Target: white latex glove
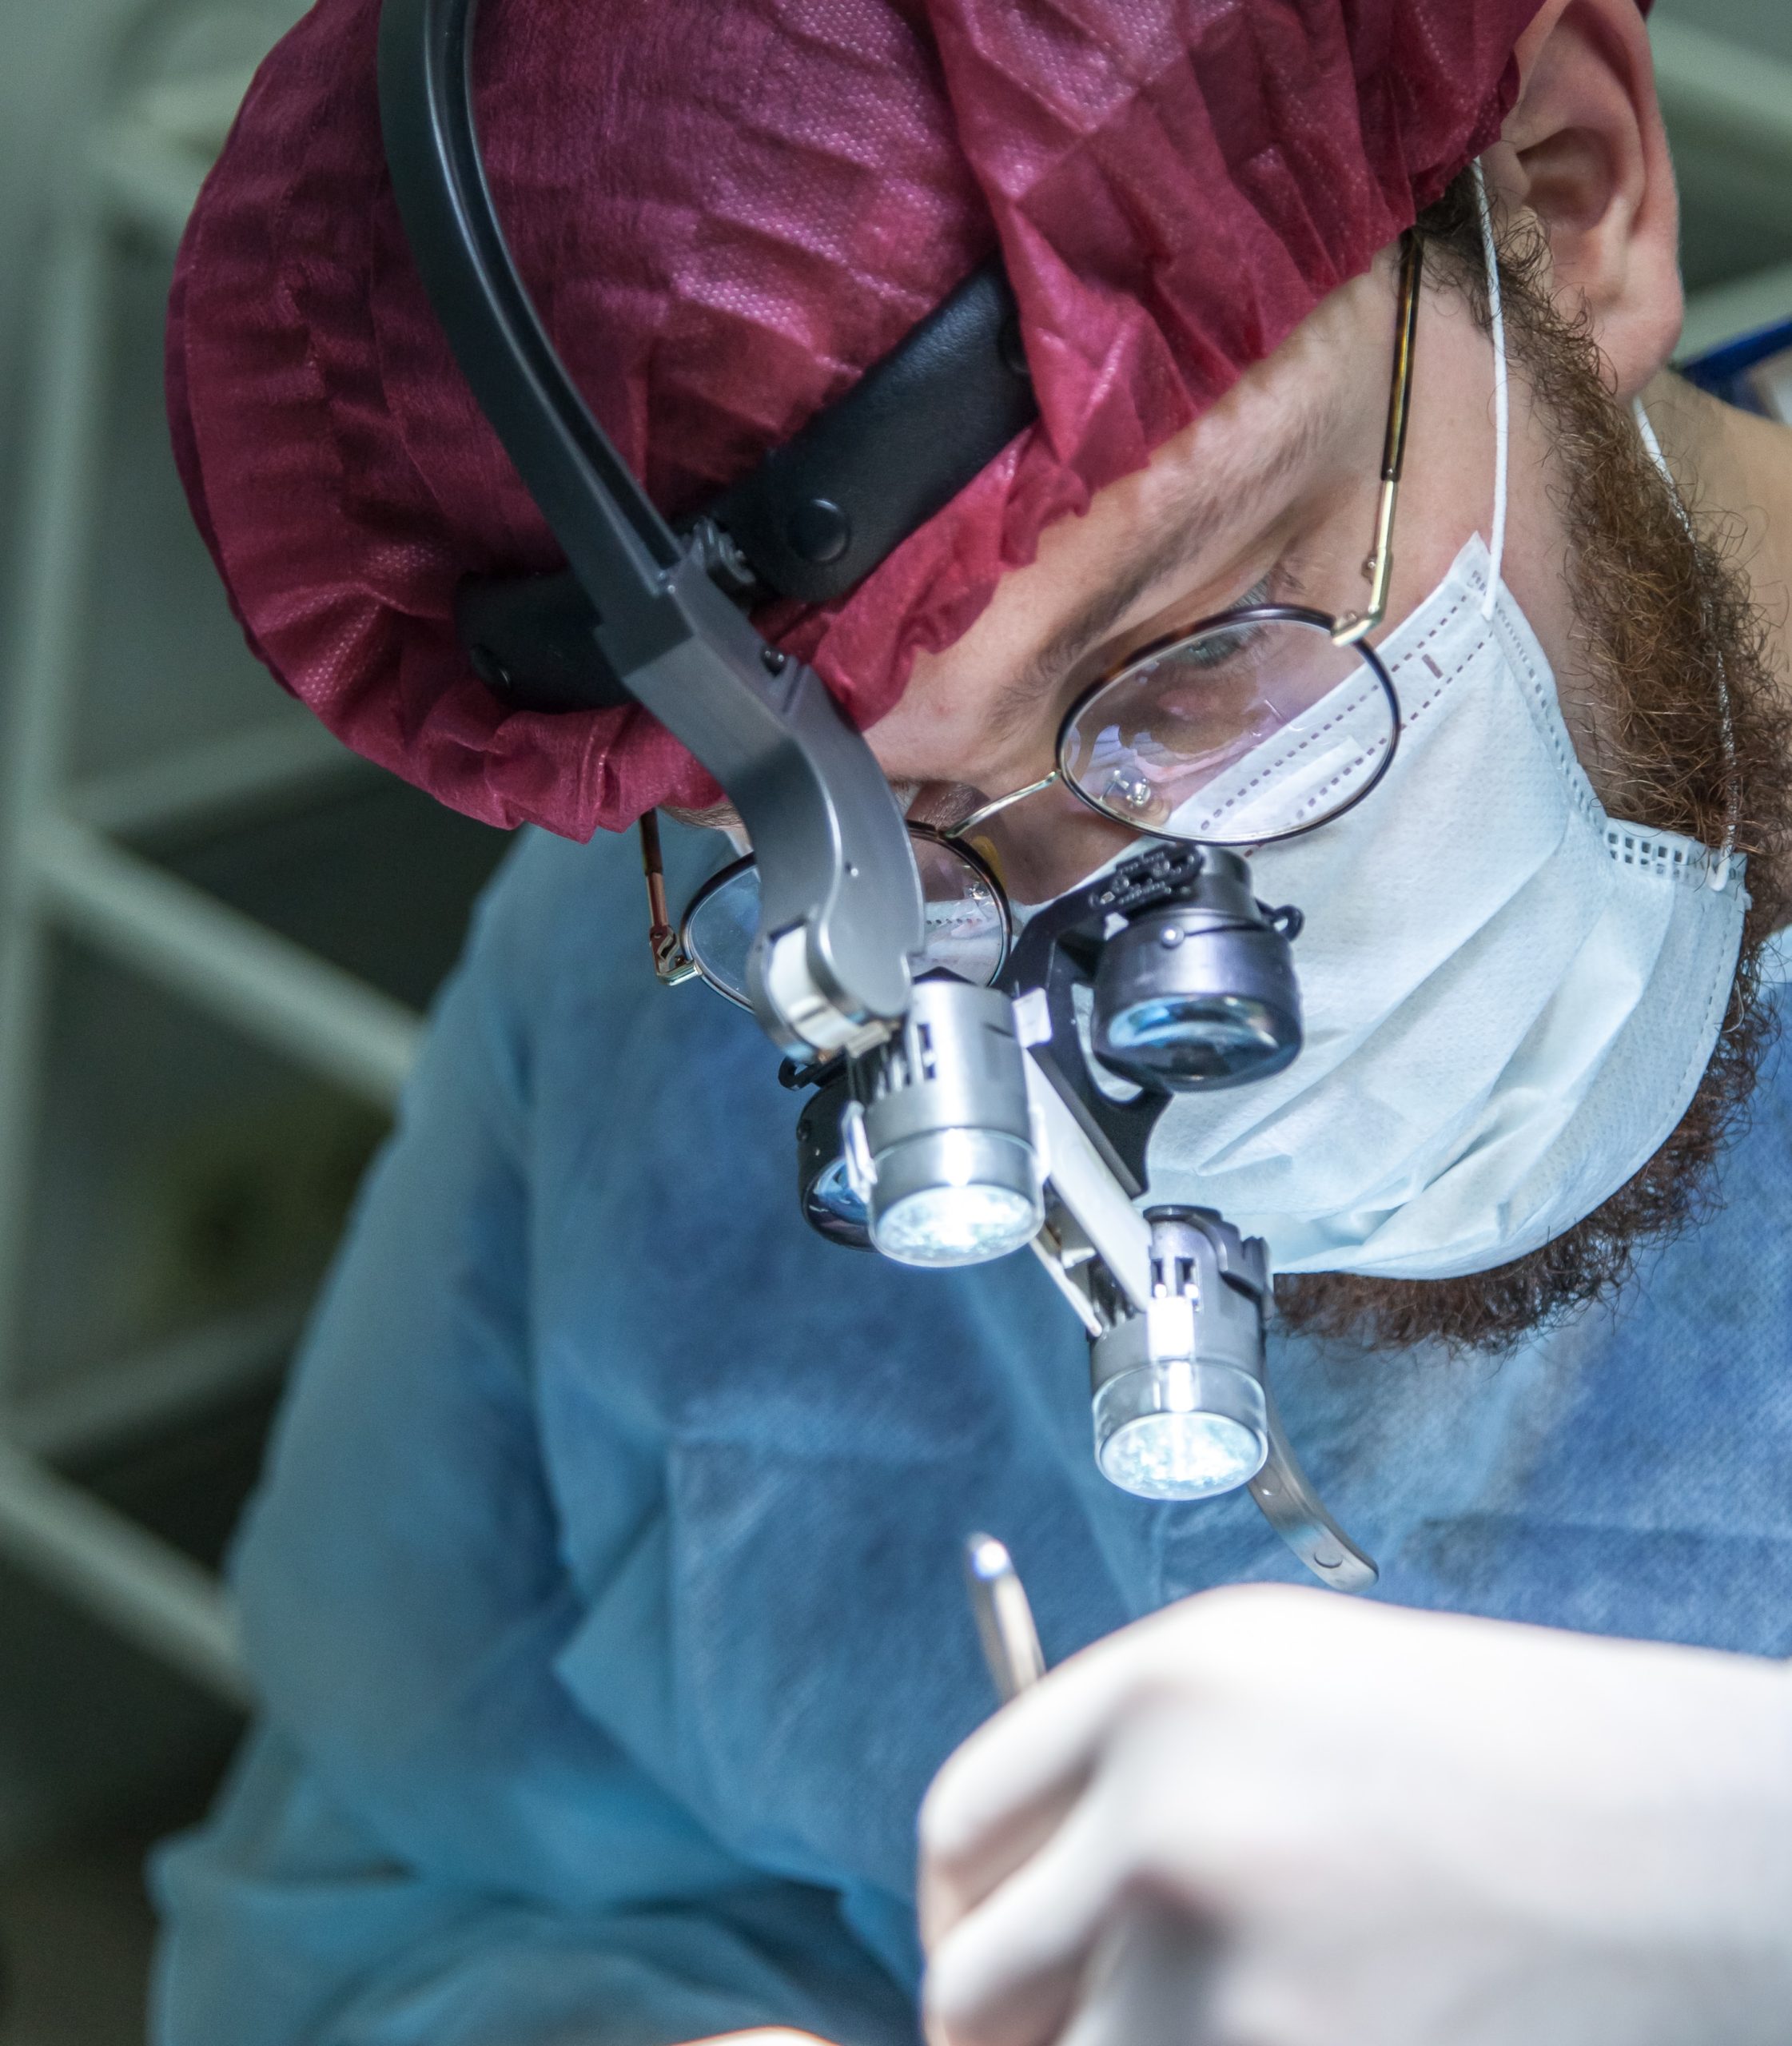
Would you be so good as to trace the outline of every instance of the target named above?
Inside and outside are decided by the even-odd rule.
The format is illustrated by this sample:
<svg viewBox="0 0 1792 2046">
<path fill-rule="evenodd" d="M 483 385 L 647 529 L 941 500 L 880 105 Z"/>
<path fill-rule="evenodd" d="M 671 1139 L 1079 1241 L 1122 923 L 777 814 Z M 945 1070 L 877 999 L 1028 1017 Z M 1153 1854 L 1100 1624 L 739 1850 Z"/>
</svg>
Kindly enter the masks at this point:
<svg viewBox="0 0 1792 2046">
<path fill-rule="evenodd" d="M 941 1770 L 922 1811 L 921 1889 L 929 2034 L 941 2046 L 1786 2046 L 1792 2040 L 1792 1674 L 1778 1663 L 1413 1612 L 1278 1586 L 1205 1594 L 1123 1630 L 1063 1665 L 974 1735 Z"/>
<path fill-rule="evenodd" d="M 713 2035 L 687 2043 L 687 2046 L 830 2046 L 830 2043 L 811 2033 L 783 2027 L 755 2028 L 720 2035 Z"/>
</svg>

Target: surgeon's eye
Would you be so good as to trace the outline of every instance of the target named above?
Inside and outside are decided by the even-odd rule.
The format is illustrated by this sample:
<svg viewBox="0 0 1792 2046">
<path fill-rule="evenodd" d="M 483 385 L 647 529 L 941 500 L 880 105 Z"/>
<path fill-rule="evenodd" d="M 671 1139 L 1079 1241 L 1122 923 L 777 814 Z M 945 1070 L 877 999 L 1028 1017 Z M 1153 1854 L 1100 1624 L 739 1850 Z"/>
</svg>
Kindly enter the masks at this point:
<svg viewBox="0 0 1792 2046">
<path fill-rule="evenodd" d="M 1199 644 L 1212 649 L 1217 659 L 1224 659 L 1229 650 L 1250 644 L 1261 633 L 1262 627 L 1256 624 L 1244 624 L 1205 635 Z M 1266 576 L 1225 609 L 1228 613 L 1254 610 L 1273 603 L 1271 577 Z"/>
<path fill-rule="evenodd" d="M 1157 665 L 1205 671 L 1221 666 L 1249 651 L 1261 635 L 1260 625 L 1242 623 L 1178 640 L 1173 636 L 1157 659 Z M 1221 615 L 1256 608 L 1272 602 L 1270 577 L 1265 577 L 1229 605 Z"/>
<path fill-rule="evenodd" d="M 1168 707 L 1181 705 L 1190 710 L 1210 702 L 1217 683 L 1252 675 L 1276 643 L 1276 631 L 1273 624 L 1243 622 L 1191 636 L 1167 646 L 1139 672 L 1149 677 L 1157 698 Z M 1267 579 L 1249 591 L 1232 609 L 1254 608 L 1271 601 Z"/>
<path fill-rule="evenodd" d="M 1160 659 L 1161 669 L 1173 675 L 1177 670 L 1202 673 L 1221 670 L 1250 657 L 1261 647 L 1267 630 L 1260 624 L 1246 624 L 1209 632 L 1169 649 Z"/>
</svg>

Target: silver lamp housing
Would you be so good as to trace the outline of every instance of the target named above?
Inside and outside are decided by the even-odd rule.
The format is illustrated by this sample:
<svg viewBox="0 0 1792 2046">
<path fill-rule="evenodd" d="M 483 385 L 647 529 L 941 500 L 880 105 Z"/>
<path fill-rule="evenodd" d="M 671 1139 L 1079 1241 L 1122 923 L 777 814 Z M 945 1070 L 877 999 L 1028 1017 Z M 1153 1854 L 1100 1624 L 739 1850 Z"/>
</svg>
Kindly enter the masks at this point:
<svg viewBox="0 0 1792 2046">
<path fill-rule="evenodd" d="M 1159 1501 L 1216 1497 L 1252 1483 L 1268 1460 L 1270 1428 L 1264 1378 L 1263 1303 L 1268 1282 L 1260 1244 L 1243 1242 L 1220 1218 L 1198 1209 L 1159 1208 L 1145 1212 L 1150 1231 L 1150 1296 L 1140 1311 L 1125 1316 L 1091 1343 L 1095 1455 L 1104 1475 L 1123 1491 Z"/>
<path fill-rule="evenodd" d="M 847 1174 L 864 1207 L 873 1246 L 898 1263 L 947 1268 L 986 1262 L 1024 1247 L 1037 1234 L 1043 1219 L 1042 1178 L 1033 1132 L 1024 1058 L 1009 997 L 942 975 L 916 982 L 911 1008 L 899 1032 L 883 1046 L 852 1063 L 854 1097 L 841 1120 Z"/>
</svg>

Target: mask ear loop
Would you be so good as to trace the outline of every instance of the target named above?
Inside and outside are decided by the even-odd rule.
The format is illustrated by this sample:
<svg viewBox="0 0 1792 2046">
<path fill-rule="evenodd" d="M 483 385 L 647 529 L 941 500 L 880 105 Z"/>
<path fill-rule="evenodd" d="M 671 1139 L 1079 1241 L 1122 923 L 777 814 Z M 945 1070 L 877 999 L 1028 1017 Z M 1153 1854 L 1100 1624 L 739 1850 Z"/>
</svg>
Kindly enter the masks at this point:
<svg viewBox="0 0 1792 2046">
<path fill-rule="evenodd" d="M 1510 381 L 1500 272 L 1490 203 L 1483 167 L 1478 160 L 1472 167 L 1485 259 L 1491 330 L 1495 361 L 1495 486 L 1489 580 L 1481 611 L 1484 620 L 1492 619 L 1501 587 L 1508 522 L 1510 435 Z"/>
<path fill-rule="evenodd" d="M 1490 202 L 1483 165 L 1478 160 L 1472 167 L 1485 259 L 1490 322 L 1495 360 L 1496 479 L 1490 580 L 1481 611 L 1484 619 L 1491 619 L 1500 587 L 1508 520 L 1510 435 L 1510 378 L 1499 267 Z M 1734 862 L 1740 808 L 1731 701 L 1720 649 L 1718 677 L 1722 742 L 1730 790 L 1729 816 L 1722 848 L 1707 872 L 1707 885 L 1715 892 L 1726 888 Z M 1640 397 L 1632 408 L 1644 444 L 1666 482 L 1683 529 L 1691 537 L 1692 523 Z"/>
<path fill-rule="evenodd" d="M 1740 805 L 1731 701 L 1721 647 L 1718 651 L 1718 682 L 1723 746 L 1729 786 L 1729 814 L 1723 845 L 1714 864 L 1708 870 L 1707 885 L 1715 892 L 1726 886 L 1734 861 Z M 1667 484 L 1679 520 L 1690 539 L 1693 535 L 1692 523 L 1682 497 L 1665 457 L 1658 436 L 1639 396 L 1633 403 L 1633 413 L 1643 445 Z"/>
</svg>

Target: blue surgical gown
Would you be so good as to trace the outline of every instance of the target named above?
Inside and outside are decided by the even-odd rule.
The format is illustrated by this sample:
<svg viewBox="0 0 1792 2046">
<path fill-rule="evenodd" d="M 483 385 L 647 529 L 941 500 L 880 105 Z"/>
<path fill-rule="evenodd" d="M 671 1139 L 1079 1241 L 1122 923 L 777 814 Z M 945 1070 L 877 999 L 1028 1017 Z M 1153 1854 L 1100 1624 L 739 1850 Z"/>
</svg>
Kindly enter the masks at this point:
<svg viewBox="0 0 1792 2046">
<path fill-rule="evenodd" d="M 209 1825 L 161 1856 L 156 2038 L 173 2046 L 647 2046 L 757 2024 L 792 2023 L 850 2045 L 914 2038 L 914 1829 L 931 1773 L 993 1706 L 961 1582 L 962 1539 L 987 1527 L 1015 1551 L 1053 1660 L 1173 1598 L 1225 1581 L 1302 1578 L 1247 1496 L 1171 1507 L 1122 1496 L 1093 1467 L 1083 1336 L 1029 1256 L 954 1275 L 915 1272 L 822 1243 L 795 1212 L 791 1097 L 753 1019 L 699 985 L 666 992 L 651 977 L 633 846 L 523 842 L 488 892 L 317 1314 L 233 1566 L 250 1662 L 266 1705 Z M 1381 1561 L 1383 1598 L 1782 1656 L 1792 1648 L 1792 1271 L 1783 1244 L 1792 1151 L 1792 1074 L 1773 1065 L 1748 1134 L 1726 1159 L 1723 1211 L 1653 1261 L 1637 1292 L 1501 1364 L 1276 1348 L 1272 1359 L 1288 1429 L 1340 1517 Z M 670 864 L 687 886 L 714 862 L 713 838 L 669 833 Z"/>
</svg>

